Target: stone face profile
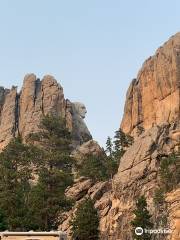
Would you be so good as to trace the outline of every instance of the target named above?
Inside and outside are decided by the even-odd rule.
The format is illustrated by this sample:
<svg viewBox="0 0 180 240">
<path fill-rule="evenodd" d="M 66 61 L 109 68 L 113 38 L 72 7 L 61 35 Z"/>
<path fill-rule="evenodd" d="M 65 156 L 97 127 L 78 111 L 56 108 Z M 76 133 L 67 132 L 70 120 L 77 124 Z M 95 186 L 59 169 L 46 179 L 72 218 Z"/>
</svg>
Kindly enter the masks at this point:
<svg viewBox="0 0 180 240">
<path fill-rule="evenodd" d="M 37 79 L 36 75 L 32 74 L 27 74 L 24 79 L 23 86 L 20 92 L 18 93 L 16 88 L 14 87 L 10 90 L 0 87 L 0 151 L 4 148 L 12 138 L 20 134 L 23 140 L 25 141 L 26 137 L 31 133 L 39 130 L 39 125 L 42 117 L 46 115 L 51 114 L 55 116 L 60 116 L 65 118 L 67 126 L 72 133 L 73 133 L 74 147 L 92 139 L 91 135 L 83 119 L 85 118 L 86 110 L 85 106 L 83 104 L 79 103 L 74 104 L 64 98 L 63 88 L 56 80 L 53 76 L 49 75 L 44 76 L 42 80 Z"/>
<path fill-rule="evenodd" d="M 72 103 L 72 112 L 73 128 L 73 132 L 72 130 L 75 140 L 75 145 L 80 145 L 84 142 L 86 142 L 93 138 L 91 136 L 91 135 L 84 120 L 87 112 L 86 108 L 84 104 L 79 102 L 76 102 Z"/>
<path fill-rule="evenodd" d="M 84 119 L 87 112 L 87 110 L 84 104 L 79 102 L 73 102 L 74 110 L 77 115 L 78 115 L 83 119 Z"/>
</svg>

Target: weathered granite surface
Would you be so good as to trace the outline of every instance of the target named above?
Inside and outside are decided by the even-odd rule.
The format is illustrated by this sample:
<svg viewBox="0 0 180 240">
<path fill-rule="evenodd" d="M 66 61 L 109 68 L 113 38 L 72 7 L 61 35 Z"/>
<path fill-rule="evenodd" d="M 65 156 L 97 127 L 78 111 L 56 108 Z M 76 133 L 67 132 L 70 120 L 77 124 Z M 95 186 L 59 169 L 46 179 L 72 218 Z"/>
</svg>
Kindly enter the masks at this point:
<svg viewBox="0 0 180 240">
<path fill-rule="evenodd" d="M 82 110 L 80 106 L 85 108 L 84 104 L 79 103 L 79 108 L 75 107 L 78 103 L 72 103 L 68 100 L 65 99 L 62 86 L 58 83 L 54 77 L 49 75 L 44 76 L 42 80 L 37 79 L 37 77 L 33 74 L 27 74 L 24 79 L 23 86 L 19 94 L 14 86 L 11 90 L 4 89 L 2 86 L 0 89 L 0 150 L 2 150 L 13 137 L 20 134 L 24 142 L 29 133 L 35 132 L 39 130 L 39 125 L 42 117 L 48 114 L 52 114 L 56 116 L 61 116 L 66 118 L 66 122 L 67 126 L 72 133 L 73 134 L 74 146 L 75 147 L 83 143 L 92 139 L 92 137 L 84 121 L 85 115 L 87 111 L 85 109 L 82 118 Z"/>
<path fill-rule="evenodd" d="M 117 173 L 111 181 L 93 183 L 90 179 L 84 178 L 77 179 L 73 186 L 68 188 L 65 194 L 77 202 L 71 211 L 64 213 L 64 221 L 59 227 L 61 230 L 66 231 L 69 235 L 70 240 L 70 221 L 75 213 L 79 202 L 88 196 L 92 198 L 95 202 L 95 206 L 98 210 L 100 218 L 100 225 L 101 239 L 110 240 L 125 240 L 123 239 L 133 240 L 130 221 L 133 219 L 133 211 L 135 208 L 135 203 L 139 196 L 145 195 L 148 204 L 148 208 L 154 219 L 160 218 L 162 213 L 157 212 L 154 202 L 154 194 L 156 189 L 160 186 L 159 171 L 161 156 L 166 156 L 179 146 L 179 137 L 176 132 L 180 133 L 180 129 L 174 133 L 174 126 L 167 124 L 163 124 L 160 126 L 156 126 L 148 130 L 139 136 L 131 147 L 127 150 L 122 159 Z M 165 200 L 167 207 L 161 210 L 167 214 L 167 223 L 166 228 L 172 229 L 172 234 L 164 236 L 158 236 L 157 240 L 177 240 L 180 235 L 180 217 L 179 215 L 180 203 L 179 186 L 171 192 L 167 193 Z M 157 220 L 153 221 L 157 224 L 158 224 Z M 73 156 L 79 157 L 79 154 Z"/>
<path fill-rule="evenodd" d="M 173 36 L 161 47 L 156 51 L 155 55 L 147 59 L 144 63 L 141 69 L 138 74 L 137 78 L 133 80 L 127 92 L 126 101 L 124 111 L 124 115 L 121 123 L 121 127 L 124 132 L 129 133 L 136 136 L 139 128 L 148 129 L 155 125 L 167 122 L 170 123 L 178 121 L 180 117 L 180 33 Z"/>
</svg>

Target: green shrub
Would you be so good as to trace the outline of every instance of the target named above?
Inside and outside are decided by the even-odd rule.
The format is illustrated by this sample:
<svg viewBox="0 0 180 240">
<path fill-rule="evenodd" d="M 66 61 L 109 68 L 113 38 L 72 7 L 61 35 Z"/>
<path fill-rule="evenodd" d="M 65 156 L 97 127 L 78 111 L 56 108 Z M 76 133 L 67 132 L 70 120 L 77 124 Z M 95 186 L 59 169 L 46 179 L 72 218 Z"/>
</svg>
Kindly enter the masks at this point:
<svg viewBox="0 0 180 240">
<path fill-rule="evenodd" d="M 173 153 L 168 156 L 169 157 L 161 158 L 160 165 L 160 173 L 161 181 L 166 192 L 169 191 L 171 191 L 180 181 L 180 158 L 179 153 Z"/>
<path fill-rule="evenodd" d="M 164 198 L 164 189 L 160 188 L 158 188 L 157 190 L 156 188 L 154 195 L 154 200 L 153 198 L 155 205 L 163 204 L 165 199 Z"/>
</svg>

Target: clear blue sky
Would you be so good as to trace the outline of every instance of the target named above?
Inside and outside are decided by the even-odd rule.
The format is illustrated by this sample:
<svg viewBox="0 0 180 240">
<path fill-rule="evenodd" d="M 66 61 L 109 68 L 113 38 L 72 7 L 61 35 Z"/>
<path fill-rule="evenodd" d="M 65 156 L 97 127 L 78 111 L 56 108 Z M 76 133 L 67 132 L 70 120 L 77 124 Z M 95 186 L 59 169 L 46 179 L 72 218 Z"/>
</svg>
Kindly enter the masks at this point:
<svg viewBox="0 0 180 240">
<path fill-rule="evenodd" d="M 103 146 L 108 135 L 113 136 L 114 131 L 118 129 L 123 112 L 126 91 L 132 78 L 136 77 L 137 72 L 145 59 L 154 53 L 157 48 L 172 35 L 180 30 L 180 1 L 150 0 L 152 1 L 138 0 L 33 0 L 0 0 L 0 85 L 8 87 L 12 85 L 16 85 L 21 86 L 25 74 L 32 72 L 41 78 L 44 74 L 52 74 L 62 84 L 66 97 L 73 101 L 79 101 L 84 102 L 88 110 L 88 114 L 86 120 L 88 126 L 94 137 Z"/>
</svg>

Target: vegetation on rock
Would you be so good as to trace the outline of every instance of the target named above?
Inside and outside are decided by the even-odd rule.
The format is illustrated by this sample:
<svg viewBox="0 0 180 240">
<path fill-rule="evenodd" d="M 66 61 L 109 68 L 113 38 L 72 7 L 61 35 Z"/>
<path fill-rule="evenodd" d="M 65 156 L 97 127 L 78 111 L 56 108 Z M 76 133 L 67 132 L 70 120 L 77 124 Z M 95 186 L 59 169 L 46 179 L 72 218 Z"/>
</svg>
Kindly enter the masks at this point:
<svg viewBox="0 0 180 240">
<path fill-rule="evenodd" d="M 133 142 L 133 137 L 129 135 L 124 133 L 122 130 L 123 129 L 119 129 L 119 130 L 115 132 L 114 141 L 114 149 L 113 153 L 116 158 L 121 157 L 127 149 L 127 148 L 131 146 Z"/>
<path fill-rule="evenodd" d="M 154 199 L 155 206 L 156 205 L 161 205 L 164 203 L 165 199 L 165 194 L 170 191 L 177 187 L 180 181 L 180 154 L 179 152 L 175 153 L 174 152 L 169 155 L 170 156 L 160 158 L 160 166 L 159 170 L 160 180 L 160 184 L 161 186 L 155 190 Z"/>
<path fill-rule="evenodd" d="M 164 193 L 164 189 L 160 188 L 158 188 L 157 190 L 156 188 L 154 195 L 154 200 L 153 198 L 154 202 L 155 205 L 159 205 L 163 204 L 165 199 L 163 198 L 165 198 Z"/>
<path fill-rule="evenodd" d="M 113 140 L 109 137 L 107 138 L 106 147 L 106 151 L 107 156 L 106 160 L 107 174 L 109 178 L 112 178 L 113 176 L 117 171 L 119 166 L 120 160 L 124 153 L 126 152 L 127 148 L 131 146 L 133 142 L 133 138 L 130 136 L 126 134 L 120 129 L 119 130 L 115 132 L 114 140 Z"/>
<path fill-rule="evenodd" d="M 120 160 L 123 155 L 128 147 L 132 145 L 133 139 L 131 136 L 127 135 L 121 130 L 115 132 L 114 142 L 109 136 L 107 139 L 105 152 L 102 152 L 102 154 L 94 155 L 85 155 L 84 159 L 82 160 L 83 164 L 79 165 L 78 168 L 79 175 L 87 177 L 95 181 L 101 181 L 111 179 L 117 171 L 118 169 Z"/>
<path fill-rule="evenodd" d="M 94 207 L 94 203 L 89 197 L 82 202 L 80 203 L 74 216 L 71 223 L 72 229 L 71 227 L 72 232 L 72 236 L 74 240 L 98 240 L 99 238 L 99 219 L 97 211 Z"/>
<path fill-rule="evenodd" d="M 151 235 L 150 234 L 145 232 L 145 229 L 148 230 L 152 228 L 153 226 L 152 222 L 151 221 L 151 216 L 147 208 L 147 204 L 146 199 L 144 196 L 141 196 L 136 203 L 136 208 L 133 213 L 135 214 L 135 218 L 134 219 L 131 223 L 133 231 L 132 233 L 134 238 L 134 239 L 139 240 L 149 240 L 151 239 Z M 140 227 L 144 230 L 143 234 L 139 236 L 135 234 L 135 229 L 137 228 Z"/>
<path fill-rule="evenodd" d="M 169 157 L 161 158 L 160 165 L 160 174 L 161 182 L 165 192 L 171 191 L 173 188 L 177 186 L 177 185 L 180 181 L 180 154 L 178 151 L 177 153 L 173 153 L 168 156 Z"/>
<path fill-rule="evenodd" d="M 100 155 L 87 155 L 83 160 L 83 164 L 82 164 L 78 167 L 79 175 L 82 176 L 89 178 L 96 182 L 98 181 L 102 181 L 108 179 L 106 164 L 106 157 L 102 154 Z"/>
</svg>

